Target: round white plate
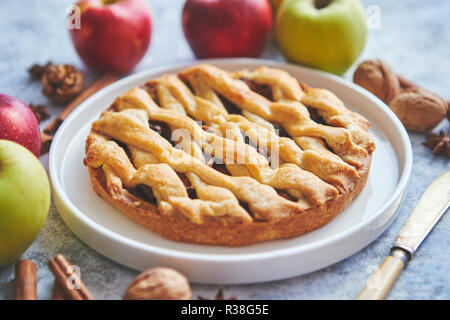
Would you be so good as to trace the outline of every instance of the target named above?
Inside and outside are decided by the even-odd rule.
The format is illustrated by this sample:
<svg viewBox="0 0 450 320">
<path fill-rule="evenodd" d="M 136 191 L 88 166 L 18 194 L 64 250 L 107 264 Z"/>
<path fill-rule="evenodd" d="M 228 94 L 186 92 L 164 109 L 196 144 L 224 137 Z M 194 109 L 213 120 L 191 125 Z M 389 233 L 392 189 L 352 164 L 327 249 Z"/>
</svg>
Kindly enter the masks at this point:
<svg viewBox="0 0 450 320">
<path fill-rule="evenodd" d="M 114 83 L 95 94 L 79 106 L 61 126 L 52 144 L 49 161 L 49 169 L 52 182 L 55 203 L 63 220 L 76 235 L 91 247 L 106 256 L 124 265 L 140 270 L 160 265 L 169 266 L 181 271 L 193 282 L 208 283 L 247 283 L 268 281 L 291 277 L 320 269 L 348 257 L 370 243 L 390 225 L 394 218 L 410 174 L 412 162 L 412 153 L 409 138 L 401 123 L 385 104 L 368 92 L 349 82 L 332 75 L 297 66 L 272 61 L 252 59 L 217 59 L 203 61 L 231 70 L 247 68 L 252 69 L 261 65 L 277 67 L 285 70 L 298 79 L 312 86 L 330 89 L 351 109 L 367 117 L 371 123 L 370 132 L 376 144 L 371 170 L 366 187 L 356 199 L 336 218 L 323 228 L 293 239 L 272 241 L 239 248 L 186 244 L 168 240 L 144 228 L 128 218 L 95 194 L 91 187 L 87 168 L 83 166 L 84 146 L 91 124 L 113 101 L 120 94 L 133 87 L 166 73 L 174 73 L 200 61 L 149 70 L 132 75 Z"/>
</svg>

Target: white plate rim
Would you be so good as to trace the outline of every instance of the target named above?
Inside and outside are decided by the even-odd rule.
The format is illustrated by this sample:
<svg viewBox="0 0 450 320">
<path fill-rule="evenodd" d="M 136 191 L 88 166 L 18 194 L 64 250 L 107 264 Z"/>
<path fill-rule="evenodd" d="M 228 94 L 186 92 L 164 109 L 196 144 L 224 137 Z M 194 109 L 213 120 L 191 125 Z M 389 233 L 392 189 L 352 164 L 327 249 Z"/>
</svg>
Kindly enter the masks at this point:
<svg viewBox="0 0 450 320">
<path fill-rule="evenodd" d="M 412 167 L 412 149 L 408 134 L 400 121 L 388 106 L 368 91 L 346 80 L 335 75 L 301 66 L 273 60 L 244 58 L 219 58 L 176 62 L 157 67 L 147 69 L 127 76 L 102 89 L 81 103 L 62 124 L 54 138 L 49 153 L 49 173 L 52 184 L 54 190 L 73 214 L 92 229 L 113 240 L 123 244 L 160 255 L 176 258 L 187 259 L 199 262 L 236 262 L 255 261 L 262 262 L 267 259 L 271 259 L 275 256 L 280 257 L 301 254 L 350 237 L 361 229 L 367 227 L 394 204 L 397 199 L 403 194 L 409 179 Z M 299 247 L 277 249 L 266 252 L 231 254 L 224 255 L 218 254 L 190 252 L 184 252 L 141 243 L 137 241 L 115 233 L 93 221 L 81 212 L 67 197 L 58 178 L 55 158 L 60 136 L 64 130 L 90 102 L 98 96 L 103 95 L 120 87 L 127 82 L 147 75 L 150 79 L 152 74 L 163 72 L 170 69 L 186 67 L 201 63 L 206 63 L 219 65 L 228 63 L 237 64 L 268 65 L 266 66 L 295 68 L 304 73 L 315 73 L 332 80 L 361 94 L 372 100 L 379 108 L 393 123 L 400 136 L 404 154 L 403 168 L 396 187 L 389 200 L 367 219 L 351 227 L 345 231 L 318 242 L 303 245 Z"/>
</svg>

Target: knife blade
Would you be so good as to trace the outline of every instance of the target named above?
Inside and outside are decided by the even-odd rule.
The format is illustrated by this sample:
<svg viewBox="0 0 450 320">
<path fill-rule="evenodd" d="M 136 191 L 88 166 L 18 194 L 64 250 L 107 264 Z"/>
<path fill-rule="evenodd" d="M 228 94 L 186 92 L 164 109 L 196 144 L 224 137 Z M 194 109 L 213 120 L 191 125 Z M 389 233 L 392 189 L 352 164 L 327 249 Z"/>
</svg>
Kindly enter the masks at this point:
<svg viewBox="0 0 450 320">
<path fill-rule="evenodd" d="M 434 180 L 426 190 L 404 225 L 402 227 L 391 249 L 390 254 L 384 261 L 376 272 L 369 279 L 366 286 L 360 293 L 357 298 L 358 300 L 379 299 L 384 299 L 398 276 L 420 245 L 449 207 L 450 203 L 450 169 Z"/>
<path fill-rule="evenodd" d="M 408 219 L 401 229 L 394 243 L 394 248 L 400 248 L 405 250 L 412 256 L 422 242 L 449 207 L 450 203 L 450 170 L 434 180 L 430 186 L 426 190 Z"/>
</svg>

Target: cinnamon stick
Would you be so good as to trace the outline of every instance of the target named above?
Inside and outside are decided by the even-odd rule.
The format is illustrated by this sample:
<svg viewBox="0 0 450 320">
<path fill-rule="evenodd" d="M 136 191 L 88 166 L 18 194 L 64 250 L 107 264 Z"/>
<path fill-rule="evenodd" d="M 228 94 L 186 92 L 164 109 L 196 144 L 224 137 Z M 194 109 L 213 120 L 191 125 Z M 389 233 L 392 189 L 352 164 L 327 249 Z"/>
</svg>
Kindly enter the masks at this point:
<svg viewBox="0 0 450 320">
<path fill-rule="evenodd" d="M 118 80 L 118 76 L 111 74 L 106 74 L 92 83 L 90 86 L 83 91 L 68 104 L 55 119 L 53 119 L 50 123 L 44 130 L 45 134 L 54 135 L 59 127 L 62 123 L 76 107 L 89 97 L 101 89 L 115 81 Z"/>
<path fill-rule="evenodd" d="M 15 267 L 14 292 L 14 300 L 37 300 L 36 287 L 36 267 L 35 263 L 28 259 L 23 259 L 18 262 Z"/>
<path fill-rule="evenodd" d="M 72 265 L 63 255 L 59 254 L 48 262 L 48 265 L 55 278 L 55 282 L 64 293 L 68 300 L 93 300 L 93 297 L 77 273 L 74 272 Z"/>
<path fill-rule="evenodd" d="M 42 155 L 48 153 L 52 142 L 53 138 L 52 136 L 47 134 L 43 132 L 41 132 L 41 146 L 40 155 Z"/>
<path fill-rule="evenodd" d="M 52 300 L 66 300 L 66 297 L 64 292 L 55 280 L 53 287 L 52 294 Z"/>
</svg>

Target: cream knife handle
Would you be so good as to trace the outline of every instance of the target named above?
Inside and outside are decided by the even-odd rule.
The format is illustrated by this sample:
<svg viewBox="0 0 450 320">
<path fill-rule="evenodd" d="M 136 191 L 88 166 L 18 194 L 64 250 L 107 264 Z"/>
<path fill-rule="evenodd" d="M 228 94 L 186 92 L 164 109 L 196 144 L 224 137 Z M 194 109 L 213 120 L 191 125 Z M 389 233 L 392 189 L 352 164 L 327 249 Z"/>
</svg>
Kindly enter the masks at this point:
<svg viewBox="0 0 450 320">
<path fill-rule="evenodd" d="M 408 256 L 404 255 L 404 252 L 396 251 L 399 250 L 394 248 L 391 255 L 386 258 L 380 266 L 378 270 L 370 277 L 367 283 L 365 288 L 361 291 L 356 300 L 382 300 L 387 295 L 396 279 L 406 264 L 408 260 Z"/>
</svg>

